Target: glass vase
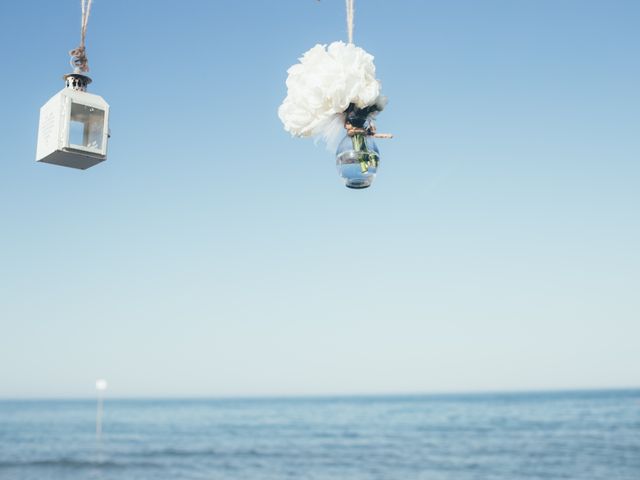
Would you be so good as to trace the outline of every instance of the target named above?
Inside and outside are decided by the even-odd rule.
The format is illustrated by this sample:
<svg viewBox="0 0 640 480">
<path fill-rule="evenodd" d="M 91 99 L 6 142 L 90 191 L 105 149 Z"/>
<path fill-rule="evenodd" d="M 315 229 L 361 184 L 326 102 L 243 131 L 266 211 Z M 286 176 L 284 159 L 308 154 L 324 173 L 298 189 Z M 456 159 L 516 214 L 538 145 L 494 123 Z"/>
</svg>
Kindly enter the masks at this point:
<svg viewBox="0 0 640 480">
<path fill-rule="evenodd" d="M 372 116 L 377 111 L 375 107 L 359 109 L 352 103 L 346 111 L 345 126 L 348 133 L 339 145 L 336 154 L 336 164 L 339 175 L 344 179 L 345 184 L 348 188 L 359 189 L 367 188 L 372 184 L 378 169 L 380 158 L 379 150 L 370 131 Z"/>
<path fill-rule="evenodd" d="M 354 189 L 361 189 L 369 187 L 373 183 L 380 161 L 380 156 L 378 148 L 372 136 L 369 136 L 364 133 L 357 133 L 352 136 L 345 136 L 339 145 L 336 154 L 336 165 L 339 175 L 343 178 L 346 187 Z"/>
</svg>

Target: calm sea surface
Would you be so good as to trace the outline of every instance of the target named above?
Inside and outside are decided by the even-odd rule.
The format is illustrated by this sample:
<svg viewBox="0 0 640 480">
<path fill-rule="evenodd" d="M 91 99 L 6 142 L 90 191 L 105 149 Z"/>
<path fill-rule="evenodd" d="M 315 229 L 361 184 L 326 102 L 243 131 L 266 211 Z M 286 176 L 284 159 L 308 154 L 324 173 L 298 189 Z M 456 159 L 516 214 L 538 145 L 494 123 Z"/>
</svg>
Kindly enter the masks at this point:
<svg viewBox="0 0 640 480">
<path fill-rule="evenodd" d="M 595 392 L 357 398 L 233 400 L 106 400 L 105 405 L 104 432 L 101 442 L 95 436 L 95 402 L 83 401 L 0 401 L 0 479 L 32 480 L 101 479 L 127 480 L 192 479 L 316 479 L 347 480 L 356 479 L 423 480 L 513 479 L 640 480 L 640 391 L 603 391 Z"/>
</svg>

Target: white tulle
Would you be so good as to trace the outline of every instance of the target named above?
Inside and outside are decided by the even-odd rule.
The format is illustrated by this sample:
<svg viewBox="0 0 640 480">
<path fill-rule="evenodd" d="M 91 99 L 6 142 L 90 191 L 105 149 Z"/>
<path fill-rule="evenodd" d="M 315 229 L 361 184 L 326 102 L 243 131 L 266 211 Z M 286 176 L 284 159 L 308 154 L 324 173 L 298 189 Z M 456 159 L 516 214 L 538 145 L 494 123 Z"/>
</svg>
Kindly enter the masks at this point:
<svg viewBox="0 0 640 480">
<path fill-rule="evenodd" d="M 314 137 L 316 143 L 323 142 L 328 150 L 332 152 L 336 151 L 339 144 L 345 134 L 344 124 L 345 122 L 345 113 L 335 114 L 318 127 L 316 135 Z"/>
</svg>

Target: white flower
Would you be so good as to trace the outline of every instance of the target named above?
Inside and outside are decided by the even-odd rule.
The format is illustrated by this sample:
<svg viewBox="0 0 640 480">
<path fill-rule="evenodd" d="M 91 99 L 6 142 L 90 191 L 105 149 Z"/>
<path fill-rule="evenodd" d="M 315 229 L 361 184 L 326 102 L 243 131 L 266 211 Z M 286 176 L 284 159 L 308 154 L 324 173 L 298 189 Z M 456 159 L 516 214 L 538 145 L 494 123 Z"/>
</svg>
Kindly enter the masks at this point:
<svg viewBox="0 0 640 480">
<path fill-rule="evenodd" d="M 341 42 L 335 42 L 327 46 L 318 44 L 304 54 L 299 63 L 289 68 L 287 82 L 288 94 L 277 112 L 286 130 L 295 136 L 304 137 L 320 135 L 334 122 L 336 115 L 342 115 L 352 102 L 360 109 L 376 104 L 383 106 L 386 101 L 380 95 L 381 85 L 375 76 L 374 57 L 361 48 Z"/>
</svg>

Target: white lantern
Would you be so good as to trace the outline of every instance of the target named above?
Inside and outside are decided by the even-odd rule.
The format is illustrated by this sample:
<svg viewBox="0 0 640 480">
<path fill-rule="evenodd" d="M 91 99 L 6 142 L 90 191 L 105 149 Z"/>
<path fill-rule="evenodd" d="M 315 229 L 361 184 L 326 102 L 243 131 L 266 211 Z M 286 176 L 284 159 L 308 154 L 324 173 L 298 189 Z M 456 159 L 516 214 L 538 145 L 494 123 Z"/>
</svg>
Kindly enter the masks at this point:
<svg viewBox="0 0 640 480">
<path fill-rule="evenodd" d="M 106 160 L 109 134 L 108 122 L 109 118 L 109 106 L 102 97 L 87 92 L 86 88 L 91 81 L 90 77 L 77 73 L 65 75 L 66 87 L 41 107 L 36 157 L 37 161 L 84 170 Z"/>
</svg>

